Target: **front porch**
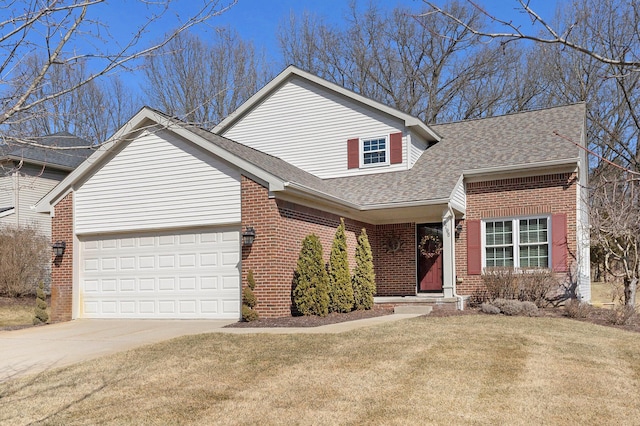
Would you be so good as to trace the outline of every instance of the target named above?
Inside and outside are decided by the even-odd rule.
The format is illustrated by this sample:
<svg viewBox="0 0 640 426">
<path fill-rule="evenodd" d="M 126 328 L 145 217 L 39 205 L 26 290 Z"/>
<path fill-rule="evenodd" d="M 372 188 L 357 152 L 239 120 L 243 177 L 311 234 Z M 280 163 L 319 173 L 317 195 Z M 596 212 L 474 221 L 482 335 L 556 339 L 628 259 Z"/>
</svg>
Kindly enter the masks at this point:
<svg viewBox="0 0 640 426">
<path fill-rule="evenodd" d="M 443 293 L 430 293 L 428 294 L 419 294 L 411 296 L 380 296 L 374 297 L 374 304 L 385 307 L 393 307 L 395 313 L 419 313 L 428 314 L 434 309 L 440 309 L 453 310 L 466 308 L 469 296 L 449 297 L 445 297 Z"/>
</svg>

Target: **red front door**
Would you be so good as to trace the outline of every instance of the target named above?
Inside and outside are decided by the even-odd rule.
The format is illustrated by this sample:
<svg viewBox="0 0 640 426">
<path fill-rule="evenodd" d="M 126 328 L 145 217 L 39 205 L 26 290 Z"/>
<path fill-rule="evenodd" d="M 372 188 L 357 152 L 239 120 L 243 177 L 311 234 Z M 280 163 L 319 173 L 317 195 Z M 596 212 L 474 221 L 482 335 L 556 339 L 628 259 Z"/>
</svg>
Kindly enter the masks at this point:
<svg viewBox="0 0 640 426">
<path fill-rule="evenodd" d="M 441 251 L 442 251 L 442 224 L 424 224 L 417 226 L 417 237 L 418 247 L 417 251 L 418 277 L 418 292 L 441 292 L 443 283 L 443 263 Z"/>
</svg>

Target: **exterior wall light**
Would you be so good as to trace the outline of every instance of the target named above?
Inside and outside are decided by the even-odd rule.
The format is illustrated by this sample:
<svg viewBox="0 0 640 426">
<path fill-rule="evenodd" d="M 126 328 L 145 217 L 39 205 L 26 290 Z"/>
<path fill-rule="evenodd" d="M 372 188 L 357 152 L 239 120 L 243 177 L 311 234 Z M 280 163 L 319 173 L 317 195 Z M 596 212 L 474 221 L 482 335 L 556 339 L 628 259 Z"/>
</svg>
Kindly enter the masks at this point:
<svg viewBox="0 0 640 426">
<path fill-rule="evenodd" d="M 458 223 L 455 227 L 455 236 L 457 239 L 460 235 L 463 229 L 463 225 L 460 223 Z"/>
<path fill-rule="evenodd" d="M 242 234 L 242 238 L 243 246 L 251 246 L 253 243 L 256 237 L 256 233 L 254 228 L 252 227 L 246 227 L 243 233 Z"/>
<path fill-rule="evenodd" d="M 63 255 L 66 248 L 66 242 L 64 241 L 56 241 L 52 246 L 53 252 L 56 257 L 60 257 Z"/>
</svg>

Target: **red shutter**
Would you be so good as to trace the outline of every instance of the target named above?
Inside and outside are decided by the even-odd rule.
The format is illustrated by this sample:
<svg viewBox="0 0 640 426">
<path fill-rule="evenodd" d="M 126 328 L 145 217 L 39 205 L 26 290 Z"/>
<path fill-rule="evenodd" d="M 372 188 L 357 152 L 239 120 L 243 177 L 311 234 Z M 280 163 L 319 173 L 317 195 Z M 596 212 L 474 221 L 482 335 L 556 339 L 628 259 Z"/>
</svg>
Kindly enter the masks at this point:
<svg viewBox="0 0 640 426">
<path fill-rule="evenodd" d="M 554 214 L 551 219 L 552 235 L 552 270 L 555 272 L 567 272 L 567 216 L 564 214 Z"/>
<path fill-rule="evenodd" d="M 470 275 L 480 275 L 482 272 L 481 249 L 481 225 L 480 220 L 466 220 L 467 234 L 467 273 Z"/>
<path fill-rule="evenodd" d="M 359 139 L 350 139 L 347 141 L 348 159 L 348 169 L 359 168 Z"/>
<path fill-rule="evenodd" d="M 390 134 L 390 163 L 393 164 L 402 163 L 402 153 L 403 149 L 402 138 L 402 132 Z"/>
</svg>

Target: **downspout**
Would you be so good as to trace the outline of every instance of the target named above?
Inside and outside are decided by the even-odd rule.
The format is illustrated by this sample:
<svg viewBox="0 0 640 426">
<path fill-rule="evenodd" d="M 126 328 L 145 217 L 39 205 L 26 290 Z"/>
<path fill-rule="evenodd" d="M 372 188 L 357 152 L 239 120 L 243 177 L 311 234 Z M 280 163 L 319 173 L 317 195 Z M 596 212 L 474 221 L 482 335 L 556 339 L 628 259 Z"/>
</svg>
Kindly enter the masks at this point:
<svg viewBox="0 0 640 426">
<path fill-rule="evenodd" d="M 451 248 L 451 266 L 453 270 L 452 276 L 453 278 L 453 297 L 457 299 L 457 309 L 463 311 L 464 309 L 464 300 L 463 296 L 457 294 L 457 277 L 456 272 L 455 251 L 455 214 L 452 207 L 450 202 L 447 205 L 450 216 L 452 221 L 453 221 L 450 227 L 451 231 L 449 236 L 450 240 Z"/>
</svg>

